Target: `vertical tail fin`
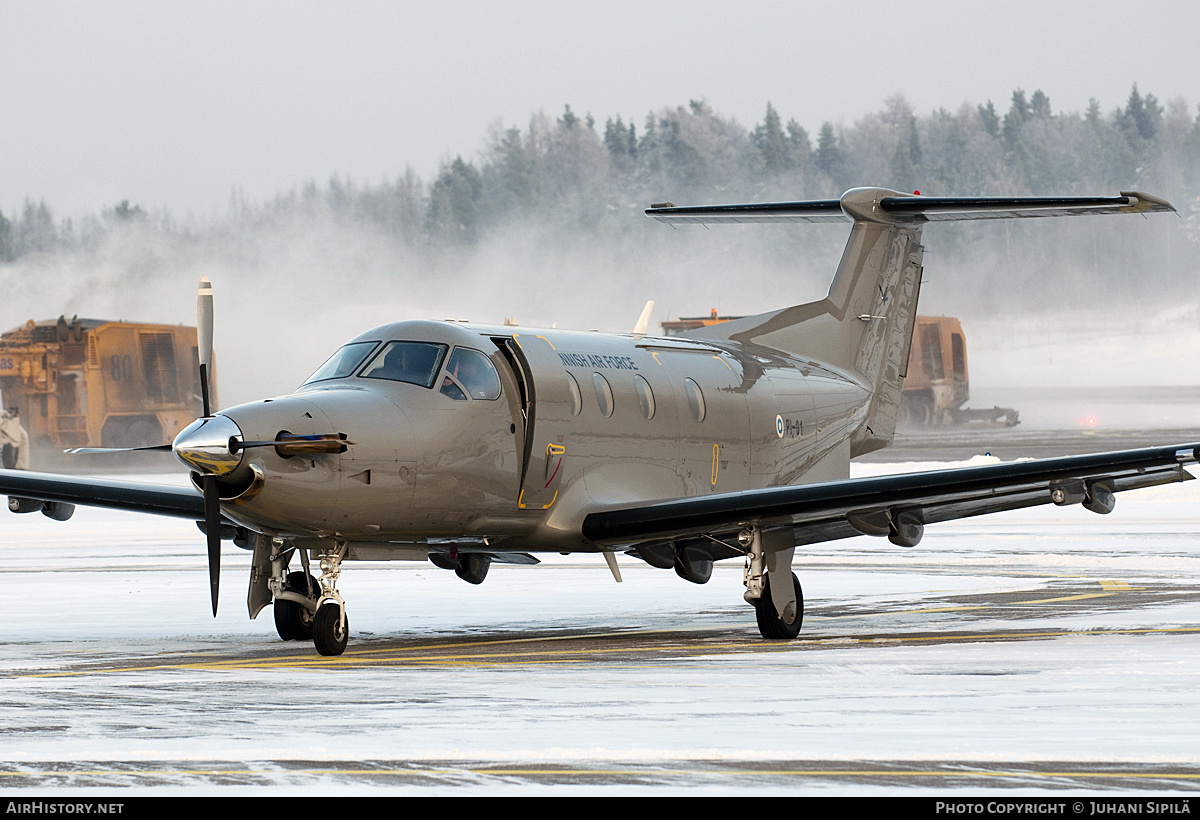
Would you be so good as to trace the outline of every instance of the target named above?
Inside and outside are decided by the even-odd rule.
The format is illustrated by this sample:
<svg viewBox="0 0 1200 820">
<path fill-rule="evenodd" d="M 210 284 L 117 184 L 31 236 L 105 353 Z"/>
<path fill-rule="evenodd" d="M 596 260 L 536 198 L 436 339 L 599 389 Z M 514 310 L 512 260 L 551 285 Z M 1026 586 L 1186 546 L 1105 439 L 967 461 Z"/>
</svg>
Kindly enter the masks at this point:
<svg viewBox="0 0 1200 820">
<path fill-rule="evenodd" d="M 848 190 L 839 200 L 741 205 L 651 208 L 646 214 L 662 222 L 820 222 L 852 220 L 853 228 L 827 296 L 822 300 L 686 332 L 691 336 L 766 346 L 796 356 L 815 359 L 842 370 L 872 391 L 872 397 L 866 421 L 851 440 L 851 455 L 859 455 L 891 443 L 915 322 L 922 270 L 921 230 L 925 223 L 938 221 L 1174 211 L 1169 202 L 1140 192 L 1124 192 L 1118 197 L 1026 198 L 932 198 L 875 188 Z"/>
<path fill-rule="evenodd" d="M 853 456 L 885 446 L 892 441 L 916 312 L 922 269 L 921 221 L 897 220 L 873 207 L 880 198 L 904 196 L 884 189 L 854 189 L 835 202 L 837 220 L 854 219 L 851 233 L 827 296 L 821 300 L 701 329 L 690 334 L 762 346 L 816 360 L 844 371 L 873 392 L 867 422 L 850 443 Z"/>
</svg>

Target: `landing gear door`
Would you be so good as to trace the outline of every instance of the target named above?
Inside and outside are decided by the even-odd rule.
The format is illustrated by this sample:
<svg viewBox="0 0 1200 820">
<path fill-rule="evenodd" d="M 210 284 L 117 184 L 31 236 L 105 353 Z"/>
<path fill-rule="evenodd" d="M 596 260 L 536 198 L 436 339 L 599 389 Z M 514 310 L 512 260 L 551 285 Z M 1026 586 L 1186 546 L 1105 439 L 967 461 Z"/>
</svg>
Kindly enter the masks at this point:
<svg viewBox="0 0 1200 820">
<path fill-rule="evenodd" d="M 570 443 L 568 437 L 573 401 L 563 365 L 551 342 L 539 335 L 514 334 L 505 344 L 520 372 L 524 392 L 525 430 L 525 447 L 518 507 L 525 509 L 548 509 L 556 500 Z"/>
</svg>

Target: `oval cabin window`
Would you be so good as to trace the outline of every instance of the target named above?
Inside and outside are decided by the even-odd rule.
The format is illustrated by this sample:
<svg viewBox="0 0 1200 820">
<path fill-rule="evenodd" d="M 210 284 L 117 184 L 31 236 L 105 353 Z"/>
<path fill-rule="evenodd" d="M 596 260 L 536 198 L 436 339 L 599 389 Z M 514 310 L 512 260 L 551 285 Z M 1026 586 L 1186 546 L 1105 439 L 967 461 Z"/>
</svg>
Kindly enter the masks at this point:
<svg viewBox="0 0 1200 820">
<path fill-rule="evenodd" d="M 648 420 L 653 419 L 655 412 L 655 399 L 651 387 L 644 377 L 640 375 L 635 375 L 634 382 L 640 407 L 644 417 Z"/>
<path fill-rule="evenodd" d="M 582 400 L 580 388 L 573 376 L 569 373 L 564 373 L 568 382 L 568 386 L 571 397 L 571 412 L 572 416 L 578 416 L 582 409 Z"/>
<path fill-rule="evenodd" d="M 693 419 L 697 422 L 701 422 L 705 419 L 706 411 L 703 394 L 698 384 L 693 380 L 689 378 L 685 380 L 685 388 L 689 406 Z"/>
<path fill-rule="evenodd" d="M 610 385 L 604 377 L 598 373 L 593 373 L 593 380 L 596 396 L 600 410 L 603 416 L 608 417 L 612 415 L 614 407 L 613 396 Z"/>
</svg>

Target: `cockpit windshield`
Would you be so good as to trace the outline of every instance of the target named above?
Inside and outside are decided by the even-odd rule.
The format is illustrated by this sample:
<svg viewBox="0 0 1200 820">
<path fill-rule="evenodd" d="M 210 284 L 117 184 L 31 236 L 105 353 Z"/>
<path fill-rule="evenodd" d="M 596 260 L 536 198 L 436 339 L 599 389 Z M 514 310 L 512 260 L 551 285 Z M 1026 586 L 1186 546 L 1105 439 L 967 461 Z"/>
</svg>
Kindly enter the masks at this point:
<svg viewBox="0 0 1200 820">
<path fill-rule="evenodd" d="M 424 342 L 411 342 L 393 341 L 386 344 L 380 353 L 376 355 L 362 372 L 360 377 L 394 380 L 422 386 L 428 388 L 432 387 L 446 350 L 446 345 Z"/>
<path fill-rule="evenodd" d="M 353 342 L 345 345 L 332 356 L 311 376 L 304 383 L 305 385 L 324 380 L 343 378 L 350 376 L 366 358 L 369 353 L 377 346 L 379 342 L 368 341 L 364 342 Z"/>
<path fill-rule="evenodd" d="M 496 369 L 483 353 L 470 348 L 456 347 L 448 362 L 440 391 L 455 400 L 466 400 L 468 396 L 473 399 L 493 400 L 499 397 L 501 392 L 501 384 Z"/>
</svg>

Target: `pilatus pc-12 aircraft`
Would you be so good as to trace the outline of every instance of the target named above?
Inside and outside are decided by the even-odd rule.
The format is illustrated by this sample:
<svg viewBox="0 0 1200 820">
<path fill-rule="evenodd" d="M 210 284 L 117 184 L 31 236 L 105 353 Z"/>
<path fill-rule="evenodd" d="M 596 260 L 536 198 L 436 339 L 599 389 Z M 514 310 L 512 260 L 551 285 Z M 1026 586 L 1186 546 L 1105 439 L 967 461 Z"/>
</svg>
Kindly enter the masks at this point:
<svg viewBox="0 0 1200 820">
<path fill-rule="evenodd" d="M 912 548 L 930 523 L 1049 503 L 1110 513 L 1116 492 L 1191 479 L 1183 467 L 1200 459 L 1199 443 L 892 476 L 849 479 L 849 459 L 891 444 L 917 308 L 925 223 L 953 220 L 1170 212 L 1169 202 L 1140 193 L 1090 198 L 938 198 L 864 187 L 830 200 L 703 207 L 653 206 L 646 214 L 667 223 L 850 221 L 850 237 L 826 298 L 664 338 L 646 335 L 647 312 L 632 334 L 602 334 L 409 320 L 368 330 L 339 349 L 295 393 L 214 412 L 207 407 L 212 331 L 212 288 L 202 279 L 199 313 L 203 415 L 166 445 L 190 471 L 196 490 L 11 471 L 0 472 L 0 493 L 10 494 L 9 509 L 64 519 L 78 503 L 195 519 L 207 534 L 212 604 L 216 613 L 221 538 L 253 552 L 248 603 L 251 618 L 271 602 L 282 639 L 312 639 L 321 655 L 341 654 L 350 628 L 337 582 L 345 561 L 426 560 L 478 585 L 493 562 L 536 564 L 535 553 L 602 553 L 618 581 L 618 550 L 698 584 L 708 581 L 714 560 L 743 558 L 745 588 L 763 638 L 790 639 L 799 634 L 803 612 L 801 586 L 791 569 L 797 547 L 866 534 Z"/>
</svg>

